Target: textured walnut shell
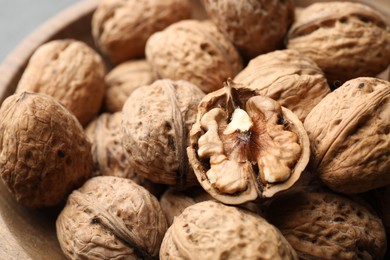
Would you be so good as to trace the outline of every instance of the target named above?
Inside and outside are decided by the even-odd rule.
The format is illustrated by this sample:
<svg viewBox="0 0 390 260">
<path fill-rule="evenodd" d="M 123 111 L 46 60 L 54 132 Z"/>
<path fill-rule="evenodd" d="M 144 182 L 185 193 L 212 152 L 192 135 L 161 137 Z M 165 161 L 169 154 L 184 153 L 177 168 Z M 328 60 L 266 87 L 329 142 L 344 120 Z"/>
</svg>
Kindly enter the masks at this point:
<svg viewBox="0 0 390 260">
<path fill-rule="evenodd" d="M 162 1 L 148 0 L 137 1 L 117 0 L 101 0 L 93 15 L 92 22 L 92 31 L 93 37 L 100 50 L 107 55 L 112 62 L 117 64 L 131 59 L 143 57 L 146 41 L 153 33 L 161 30 L 171 24 L 184 19 L 189 19 L 191 16 L 191 10 L 190 3 L 186 0 L 166 0 Z"/>
<path fill-rule="evenodd" d="M 149 181 L 137 174 L 129 164 L 126 157 L 126 151 L 124 150 L 121 142 L 122 136 L 121 122 L 122 116 L 121 112 L 117 112 L 113 114 L 104 113 L 89 124 L 85 130 L 87 136 L 92 144 L 92 148 L 91 148 L 94 164 L 94 175 L 97 176 L 101 175 L 104 176 L 113 176 L 131 179 L 136 183 L 146 188 L 150 192 L 155 195 L 161 194 L 162 190 L 162 186 Z"/>
<path fill-rule="evenodd" d="M 251 112 L 249 116 L 256 122 L 250 131 L 237 134 L 231 141 L 225 141 L 230 136 L 224 137 L 224 132 L 227 128 L 225 123 L 219 123 L 217 136 L 210 135 L 210 131 L 203 126 L 203 121 L 207 114 L 217 109 L 228 111 L 229 107 L 226 101 L 228 96 L 228 89 L 226 87 L 206 95 L 199 105 L 196 123 L 192 127 L 190 134 L 190 144 L 187 150 L 189 161 L 201 186 L 214 198 L 226 204 L 240 204 L 260 198 L 269 198 L 280 192 L 291 188 L 298 179 L 308 163 L 310 155 L 310 145 L 308 137 L 302 123 L 294 113 L 287 109 L 279 106 L 281 114 L 272 114 L 272 118 L 278 121 L 275 125 L 268 124 L 262 113 Z M 260 173 L 259 158 L 250 158 L 256 156 L 266 159 L 266 154 L 270 156 L 272 161 L 266 168 L 279 167 L 279 158 L 284 157 L 284 152 L 293 152 L 296 158 L 290 168 L 290 176 L 286 179 L 277 181 L 273 183 L 262 181 L 264 173 Z M 242 86 L 236 89 L 233 84 L 233 88 L 236 98 L 236 102 L 241 104 L 241 108 L 256 104 L 255 100 L 261 99 L 264 104 L 277 104 L 275 100 L 262 96 L 258 96 L 252 89 Z M 228 166 L 221 169 L 216 168 L 215 172 L 220 175 L 220 180 L 228 182 L 223 188 L 231 186 L 235 187 L 235 183 L 240 183 L 240 187 L 225 192 L 221 187 L 216 187 L 208 177 L 208 172 L 213 169 L 213 160 L 217 161 L 222 157 L 227 157 Z M 201 158 L 199 154 L 201 150 L 201 139 L 208 135 L 208 139 L 205 146 L 215 147 L 210 149 L 211 156 L 207 158 Z M 289 136 L 296 138 L 291 145 L 286 140 L 290 141 L 288 137 L 279 138 L 272 135 L 270 130 L 273 126 Z M 239 180 L 231 180 L 226 176 L 239 175 Z M 231 159 L 231 155 L 240 157 Z M 215 166 L 222 165 L 218 161 Z M 259 153 L 258 149 L 262 149 Z"/>
<path fill-rule="evenodd" d="M 155 79 L 150 65 L 144 60 L 133 60 L 122 63 L 115 67 L 107 74 L 105 78 L 106 88 L 106 93 L 104 102 L 106 111 L 111 112 L 116 112 L 121 111 L 126 100 L 135 89 L 141 86 L 151 84 Z"/>
<path fill-rule="evenodd" d="M 284 1 L 276 0 L 246 1 L 226 0 L 222 1 L 204 0 L 203 2 L 208 16 L 217 26 L 234 44 L 244 57 L 251 59 L 261 54 L 269 52 L 283 47 L 283 41 L 288 30 L 294 19 L 294 6 L 291 0 Z"/>
<path fill-rule="evenodd" d="M 282 50 L 272 52 L 258 56 L 250 61 L 248 65 L 234 78 L 235 82 L 244 84 L 254 90 L 260 95 L 264 95 L 276 100 L 283 106 L 295 113 L 302 122 L 310 111 L 324 96 L 330 92 L 330 88 L 324 75 L 320 68 L 311 60 L 297 51 L 293 50 Z"/>
<path fill-rule="evenodd" d="M 242 68 L 242 60 L 232 43 L 220 32 L 216 26 L 209 21 L 185 20 L 176 23 L 159 32 L 152 35 L 147 42 L 146 49 L 146 56 L 148 61 L 152 66 L 157 76 L 161 78 L 169 78 L 175 80 L 186 80 L 196 85 L 206 93 L 211 92 L 217 89 L 221 88 L 221 83 L 229 77 L 234 77 Z"/>
<path fill-rule="evenodd" d="M 110 176 L 100 176 L 89 179 L 80 189 L 74 191 L 69 197 L 66 205 L 58 217 L 56 223 L 57 236 L 62 250 L 68 259 L 152 259 L 157 258 L 161 243 L 167 228 L 166 221 L 156 198 L 145 189 L 128 179 Z"/>
<path fill-rule="evenodd" d="M 196 120 L 197 107 L 204 94 L 197 86 L 185 81 L 174 81 L 166 79 L 164 80 L 157 80 L 153 84 L 137 88 L 130 96 L 125 103 L 123 108 L 122 127 L 123 136 L 122 143 L 127 152 L 127 157 L 130 164 L 137 173 L 154 182 L 171 185 L 176 185 L 182 187 L 188 185 L 196 184 L 197 182 L 192 170 L 188 163 L 186 148 L 189 142 L 189 133 L 191 126 Z"/>
<path fill-rule="evenodd" d="M 105 90 L 104 80 L 105 72 L 105 66 L 100 56 L 91 48 L 82 42 L 70 39 L 63 40 L 55 40 L 42 45 L 35 51 L 28 64 L 17 86 L 16 92 L 21 92 L 26 91 L 42 93 L 52 96 L 62 103 L 67 109 L 75 115 L 82 125 L 85 125 L 93 119 L 98 113 L 103 101 Z"/>
<path fill-rule="evenodd" d="M 312 110 L 305 119 L 304 125 L 310 139 L 312 153 L 311 164 L 312 168 L 326 185 L 336 191 L 346 193 L 359 193 L 390 184 L 390 162 L 389 158 L 390 152 L 390 134 L 388 130 L 390 126 L 390 82 L 374 78 L 361 77 L 347 82 L 333 92 L 329 94 L 318 104 Z"/>
<path fill-rule="evenodd" d="M 56 205 L 63 201 L 72 190 L 80 186 L 91 176 L 93 164 L 90 150 L 91 146 L 87 139 L 79 122 L 69 111 L 53 98 L 47 95 L 36 93 L 23 92 L 8 97 L 3 103 L 0 110 L 0 174 L 7 187 L 19 203 L 27 207 L 36 208 Z"/>
<path fill-rule="evenodd" d="M 390 31 L 383 18 L 378 12 L 370 7 L 361 4 L 344 1 L 346 2 L 332 2 L 316 3 L 307 7 L 300 12 L 290 30 L 288 36 L 288 48 L 295 49 L 314 60 L 317 64 L 324 72 L 332 86 L 330 87 L 338 87 L 335 83 L 340 82 L 342 83 L 353 78 L 365 76 L 375 76 L 384 70 L 390 63 Z"/>
<path fill-rule="evenodd" d="M 296 251 L 301 259 L 319 260 L 326 259 L 382 259 L 386 250 L 386 235 L 382 222 L 374 212 L 364 204 L 346 197 L 329 192 L 306 192 L 294 193 L 276 198 L 270 205 L 267 219 L 278 228 Z"/>
<path fill-rule="evenodd" d="M 168 226 L 172 224 L 175 217 L 179 216 L 184 210 L 186 208 L 199 202 L 200 202 L 212 199 L 212 197 L 200 187 L 193 187 L 184 191 L 180 191 L 170 188 L 163 193 L 159 201 L 163 212 L 167 220 Z"/>
<path fill-rule="evenodd" d="M 261 217 L 250 212 L 233 206 L 227 206 L 221 203 L 213 201 L 204 201 L 191 206 L 185 209 L 182 214 L 175 219 L 172 225 L 165 234 L 160 251 L 160 259 L 298 259 L 296 253 L 277 229 Z"/>
</svg>

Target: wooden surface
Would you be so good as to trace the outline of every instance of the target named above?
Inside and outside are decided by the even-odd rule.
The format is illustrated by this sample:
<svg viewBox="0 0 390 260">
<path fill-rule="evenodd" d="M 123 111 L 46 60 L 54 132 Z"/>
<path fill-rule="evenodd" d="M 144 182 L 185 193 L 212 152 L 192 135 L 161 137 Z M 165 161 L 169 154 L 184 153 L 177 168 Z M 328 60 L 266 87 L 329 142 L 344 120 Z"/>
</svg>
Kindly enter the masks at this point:
<svg viewBox="0 0 390 260">
<path fill-rule="evenodd" d="M 0 232 L 1 236 L 0 247 L 0 259 L 5 259 L 9 260 L 18 259 L 54 260 L 59 259 L 64 259 L 56 237 L 54 224 L 56 216 L 61 209 L 29 210 L 17 204 L 0 181 Z M 45 23 L 36 31 L 28 37 L 5 59 L 4 63 L 0 65 L 0 105 L 5 98 L 13 93 L 30 56 L 39 45 L 53 39 L 64 38 L 72 38 L 84 41 L 93 46 L 90 24 L 92 14 L 97 5 L 98 0 L 84 0 L 71 7 Z M 365 2 L 381 10 L 389 19 L 390 15 L 390 0 L 366 0 Z M 297 5 L 306 5 L 313 1 L 296 0 Z M 193 11 L 197 17 L 202 17 L 203 15 L 199 8 Z M 190 0 L 194 2 L 198 0 Z"/>
</svg>

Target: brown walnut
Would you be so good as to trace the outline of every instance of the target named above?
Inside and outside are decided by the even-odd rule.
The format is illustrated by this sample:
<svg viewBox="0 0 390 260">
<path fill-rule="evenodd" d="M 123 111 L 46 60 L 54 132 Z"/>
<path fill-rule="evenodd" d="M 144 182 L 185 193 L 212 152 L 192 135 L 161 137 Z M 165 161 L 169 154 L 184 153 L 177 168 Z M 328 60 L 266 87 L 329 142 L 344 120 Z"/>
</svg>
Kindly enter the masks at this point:
<svg viewBox="0 0 390 260">
<path fill-rule="evenodd" d="M 348 81 L 328 95 L 315 106 L 305 119 L 304 126 L 307 131 L 311 145 L 311 167 L 318 175 L 325 184 L 333 190 L 344 193 L 359 193 L 390 184 L 390 162 L 389 158 L 390 152 L 390 134 L 388 130 L 390 126 L 390 82 L 374 78 L 363 77 Z"/>
<path fill-rule="evenodd" d="M 382 259 L 386 250 L 386 237 L 385 230 L 381 221 L 378 217 L 367 205 L 360 202 L 332 192 L 326 191 L 317 192 L 315 191 L 305 191 L 282 195 L 276 199 L 269 205 L 267 219 L 278 228 L 296 251 L 301 259 L 313 260 L 350 259 Z"/>
<path fill-rule="evenodd" d="M 211 92 L 221 87 L 221 83 L 229 77 L 234 77 L 242 68 L 242 60 L 239 54 L 231 42 L 220 32 L 216 26 L 209 21 L 185 20 L 173 24 L 162 31 L 152 35 L 147 42 L 146 49 L 146 56 L 158 78 L 169 78 L 175 80 L 186 80 L 196 85 L 206 93 Z"/>
<path fill-rule="evenodd" d="M 89 179 L 80 189 L 73 191 L 69 197 L 66 205 L 58 217 L 56 223 L 57 236 L 62 250 L 67 259 L 158 259 L 159 248 L 167 228 L 166 221 L 157 199 L 145 189 L 128 179 L 110 176 L 100 176 Z"/>
<path fill-rule="evenodd" d="M 320 68 L 314 62 L 297 51 L 293 50 L 281 50 L 271 52 L 258 56 L 250 61 L 248 65 L 234 78 L 235 82 L 240 83 L 253 89 L 257 94 L 269 97 L 277 101 L 283 106 L 295 113 L 302 122 L 313 107 L 325 96 L 330 92 L 330 88 L 324 75 Z"/>
<path fill-rule="evenodd" d="M 144 85 L 148 85 L 152 83 L 156 80 L 152 72 L 151 66 L 144 60 L 132 60 L 120 64 L 115 67 L 106 75 L 105 79 L 106 87 L 107 87 L 106 92 L 104 103 L 105 103 L 105 110 L 109 112 L 116 112 L 121 111 L 126 100 L 135 89 L 139 87 Z"/>
<path fill-rule="evenodd" d="M 146 41 L 153 33 L 161 30 L 171 24 L 184 19 L 189 19 L 191 16 L 191 7 L 188 0 L 166 0 L 162 1 L 148 0 L 135 1 L 121 0 L 101 0 L 93 15 L 92 22 L 92 31 L 93 37 L 100 50 L 114 63 L 117 64 L 131 59 L 143 57 Z"/>
<path fill-rule="evenodd" d="M 51 96 L 37 93 L 22 92 L 8 97 L 3 103 L 0 109 L 0 174 L 8 189 L 20 204 L 32 208 L 37 208 L 56 205 L 63 201 L 72 190 L 82 185 L 92 174 L 93 163 L 89 143 L 79 122 L 70 112 Z"/>
<path fill-rule="evenodd" d="M 384 19 L 379 12 L 368 6 L 358 3 L 336 1 L 334 2 L 315 3 L 303 9 L 298 15 L 288 34 L 288 48 L 297 50 L 315 61 L 319 67 L 323 70 L 328 80 L 332 87 L 338 87 L 337 82 L 343 83 L 348 80 L 358 77 L 366 76 L 370 77 L 375 76 L 387 68 L 390 63 L 390 30 Z"/>
<path fill-rule="evenodd" d="M 186 81 L 174 81 L 167 79 L 155 81 L 153 84 L 137 88 L 130 96 L 125 103 L 123 108 L 122 125 L 122 143 L 127 152 L 127 157 L 130 164 L 137 173 L 154 182 L 182 187 L 196 184 L 197 182 L 192 170 L 188 163 L 186 148 L 189 143 L 189 132 L 192 125 L 196 119 L 197 107 L 204 94 L 198 87 Z"/>
<path fill-rule="evenodd" d="M 146 188 L 150 192 L 155 195 L 161 194 L 163 188 L 161 185 L 155 184 L 139 175 L 134 170 L 129 164 L 126 157 L 126 151 L 124 150 L 121 142 L 122 136 L 121 122 L 122 116 L 121 112 L 117 112 L 113 114 L 104 113 L 102 114 L 89 124 L 85 130 L 87 136 L 92 144 L 92 149 L 91 147 L 94 165 L 94 176 L 113 176 L 131 179 L 138 184 Z"/>
<path fill-rule="evenodd" d="M 309 140 L 301 122 L 294 113 L 283 107 L 277 102 L 268 97 L 256 95 L 254 91 L 243 86 L 236 88 L 233 82 L 228 81 L 224 88 L 206 95 L 200 103 L 196 122 L 193 126 L 190 133 L 190 145 L 187 149 L 188 156 L 197 178 L 202 187 L 216 199 L 226 204 L 239 204 L 259 198 L 269 198 L 279 192 L 290 188 L 299 178 L 301 173 L 305 168 L 309 160 L 310 152 Z"/>
<path fill-rule="evenodd" d="M 204 5 L 208 16 L 217 26 L 234 44 L 244 57 L 250 59 L 262 54 L 284 47 L 283 41 L 288 30 L 294 19 L 294 6 L 293 1 L 289 0 L 284 1 L 276 0 L 247 1 L 227 0 L 219 1 L 207 0 L 203 0 Z"/>
<path fill-rule="evenodd" d="M 92 120 L 98 113 L 102 104 L 105 92 L 104 78 L 105 76 L 105 66 L 99 54 L 83 42 L 71 39 L 51 41 L 42 45 L 35 51 L 28 64 L 17 86 L 16 92 L 21 92 L 26 91 L 42 93 L 52 96 L 62 103 L 67 109 L 75 115 L 80 122 L 84 126 Z"/>
<path fill-rule="evenodd" d="M 277 229 L 263 218 L 251 212 L 237 207 L 229 206 L 223 204 L 215 201 L 206 201 L 198 203 L 186 208 L 181 215 L 175 218 L 165 235 L 160 250 L 160 259 L 267 259 L 298 259 L 296 253 Z"/>
</svg>

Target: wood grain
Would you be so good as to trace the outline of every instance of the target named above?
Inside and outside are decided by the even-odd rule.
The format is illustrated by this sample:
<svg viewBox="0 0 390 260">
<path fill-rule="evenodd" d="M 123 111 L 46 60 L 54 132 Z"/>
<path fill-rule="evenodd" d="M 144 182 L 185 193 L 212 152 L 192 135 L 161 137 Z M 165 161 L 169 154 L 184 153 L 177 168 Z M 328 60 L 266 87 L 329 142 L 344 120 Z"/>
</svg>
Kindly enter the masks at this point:
<svg viewBox="0 0 390 260">
<path fill-rule="evenodd" d="M 61 207 L 41 210 L 29 210 L 17 204 L 1 181 L 0 182 L 0 232 L 1 236 L 0 249 L 0 259 L 5 259 L 9 260 L 18 259 L 51 260 L 64 259 L 56 237 L 55 228 L 55 219 Z M 94 48 L 94 46 L 91 34 L 91 20 L 93 12 L 98 4 L 98 0 L 84 0 L 67 9 L 45 23 L 22 42 L 6 58 L 3 64 L 0 65 L 0 105 L 5 98 L 13 93 L 25 67 L 30 57 L 37 47 L 44 43 L 54 39 L 67 38 L 72 38 L 84 41 Z M 390 16 L 390 0 L 363 0 L 359 2 L 364 2 L 382 11 L 388 19 Z M 204 18 L 205 16 L 197 0 L 190 0 L 194 6 L 193 14 L 197 18 Z M 297 5 L 304 6 L 312 2 L 307 0 L 296 0 Z"/>
</svg>

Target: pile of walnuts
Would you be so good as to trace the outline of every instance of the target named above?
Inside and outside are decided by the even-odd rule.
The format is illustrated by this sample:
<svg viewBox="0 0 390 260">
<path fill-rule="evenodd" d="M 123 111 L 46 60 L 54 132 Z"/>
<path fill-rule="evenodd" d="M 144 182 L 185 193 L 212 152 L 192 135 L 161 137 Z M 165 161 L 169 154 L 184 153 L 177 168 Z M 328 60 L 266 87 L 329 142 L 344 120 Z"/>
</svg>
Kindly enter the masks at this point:
<svg viewBox="0 0 390 260">
<path fill-rule="evenodd" d="M 390 66 L 390 26 L 382 14 L 368 6 L 354 2 L 340 1 L 316 3 L 298 10 L 292 0 L 262 0 L 256 1 L 212 0 L 195 1 L 183 0 L 153 1 L 101 0 L 92 18 L 93 47 L 74 39 L 59 39 L 43 44 L 31 57 L 14 94 L 4 101 L 0 109 L 0 176 L 17 203 L 33 209 L 64 205 L 56 221 L 57 236 L 64 255 L 71 259 L 384 259 L 387 248 L 386 232 L 390 230 L 388 199 L 390 183 L 390 82 L 377 76 Z M 194 5 L 204 16 L 193 16 Z"/>
</svg>

